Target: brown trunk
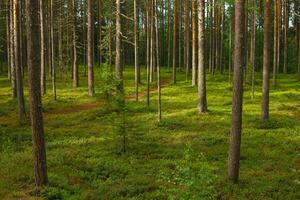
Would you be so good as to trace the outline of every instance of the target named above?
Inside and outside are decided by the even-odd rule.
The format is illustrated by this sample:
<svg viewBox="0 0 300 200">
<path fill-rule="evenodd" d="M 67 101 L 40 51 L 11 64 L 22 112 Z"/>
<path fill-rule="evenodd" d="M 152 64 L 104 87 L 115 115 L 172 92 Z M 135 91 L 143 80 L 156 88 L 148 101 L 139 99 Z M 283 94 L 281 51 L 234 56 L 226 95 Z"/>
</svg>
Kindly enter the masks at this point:
<svg viewBox="0 0 300 200">
<path fill-rule="evenodd" d="M 94 94 L 94 44 L 94 24 L 93 5 L 93 0 L 88 0 L 87 3 L 88 3 L 87 7 L 88 19 L 88 24 L 87 43 L 87 55 L 88 73 L 88 92 L 89 96 L 93 96 Z"/>
<path fill-rule="evenodd" d="M 243 93 L 243 70 L 245 62 L 245 50 L 245 41 L 245 0 L 235 1 L 235 26 L 234 49 L 234 64 L 233 87 L 232 110 L 232 121 L 230 141 L 229 156 L 229 161 L 228 172 L 229 180 L 235 182 L 233 183 L 238 183 L 239 177 L 240 155 L 241 136 L 242 128 L 242 115 Z"/>
<path fill-rule="evenodd" d="M 288 5 L 288 0 L 284 0 L 284 63 L 283 72 L 286 74 L 288 70 L 288 36 L 289 22 Z"/>
<path fill-rule="evenodd" d="M 78 71 L 77 56 L 77 49 L 76 32 L 76 21 L 77 23 L 76 17 L 77 19 L 77 14 L 76 1 L 74 0 L 72 0 L 72 17 L 73 21 L 72 26 L 72 57 L 73 61 L 72 63 L 73 81 L 73 87 L 78 87 L 79 85 Z"/>
<path fill-rule="evenodd" d="M 278 6 L 277 8 L 278 1 L 274 1 L 274 31 L 273 54 L 273 82 L 272 80 L 273 86 L 276 86 L 277 76 L 277 59 L 278 53 L 277 55 L 278 47 L 277 49 L 278 43 Z"/>
<path fill-rule="evenodd" d="M 193 0 L 192 5 L 192 86 L 194 86 L 196 85 L 197 73 L 197 38 L 197 1 L 195 0 Z"/>
<path fill-rule="evenodd" d="M 10 0 L 10 35 L 10 61 L 11 67 L 10 65 L 11 71 L 11 79 L 12 93 L 12 97 L 15 98 L 17 97 L 17 90 L 16 73 L 15 59 L 14 50 L 14 33 L 13 35 L 14 29 L 14 21 L 13 4 L 13 0 Z"/>
<path fill-rule="evenodd" d="M 184 13 L 185 19 L 185 23 L 184 21 L 185 27 L 185 60 L 186 78 L 186 82 L 188 79 L 190 67 L 190 22 L 189 18 L 190 12 L 190 1 L 185 0 L 187 1 L 185 1 L 184 9 L 185 7 L 185 15 Z"/>
<path fill-rule="evenodd" d="M 199 48 L 198 55 L 198 111 L 199 113 L 203 113 L 207 112 L 206 88 L 206 82 L 205 61 L 205 1 L 203 0 L 198 0 L 198 50 Z"/>
<path fill-rule="evenodd" d="M 44 137 L 43 117 L 42 113 L 42 109 L 40 81 L 40 52 L 40 43 L 38 39 L 39 37 L 39 13 L 37 12 L 39 3 L 39 0 L 26 0 L 27 29 L 27 47 L 28 63 L 29 85 L 29 96 L 30 112 L 32 131 L 33 153 L 34 169 L 35 181 L 36 189 L 40 190 L 39 189 L 48 182 L 47 172 L 46 157 L 46 151 Z"/>
<path fill-rule="evenodd" d="M 264 23 L 264 38 L 263 67 L 263 88 L 262 95 L 262 119 L 264 120 L 268 120 L 269 118 L 269 71 L 271 62 L 270 58 L 271 48 L 271 40 L 270 42 L 271 34 L 271 15 L 270 17 L 271 4 L 270 0 L 265 0 L 265 4 Z"/>
<path fill-rule="evenodd" d="M 116 0 L 116 9 L 117 7 L 116 14 L 116 50 L 115 65 L 116 77 L 117 81 L 119 81 L 117 88 L 118 91 L 120 95 L 123 95 L 123 77 L 122 60 L 122 52 L 121 45 L 122 47 L 121 30 L 121 0 Z"/>
<path fill-rule="evenodd" d="M 250 59 L 251 65 L 251 95 L 252 99 L 254 98 L 254 94 L 255 90 L 254 86 L 255 82 L 255 59 L 256 39 L 256 0 L 252 0 L 252 24 L 251 41 Z"/>
<path fill-rule="evenodd" d="M 134 0 L 134 39 L 135 47 L 134 45 L 135 51 L 135 93 L 136 101 L 138 101 L 138 96 L 139 78 L 139 43 L 138 39 L 139 27 L 138 8 L 138 0 Z"/>
<path fill-rule="evenodd" d="M 40 13 L 40 26 L 41 44 L 41 91 L 42 95 L 46 94 L 46 82 L 45 65 L 45 39 L 44 18 L 44 7 L 43 0 L 41 0 L 39 1 Z"/>
<path fill-rule="evenodd" d="M 173 39 L 173 67 L 172 74 L 173 84 L 176 84 L 176 50 L 177 50 L 176 48 L 177 44 L 176 46 L 177 40 L 177 1 L 179 0 L 174 0 L 174 22 Z"/>
</svg>

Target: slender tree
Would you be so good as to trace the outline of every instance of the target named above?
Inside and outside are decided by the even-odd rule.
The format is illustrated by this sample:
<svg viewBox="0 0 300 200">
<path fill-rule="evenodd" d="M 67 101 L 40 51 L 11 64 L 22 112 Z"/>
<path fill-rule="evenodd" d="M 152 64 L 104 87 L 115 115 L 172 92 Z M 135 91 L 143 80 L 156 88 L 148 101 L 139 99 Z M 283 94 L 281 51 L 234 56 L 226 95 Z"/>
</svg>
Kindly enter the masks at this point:
<svg viewBox="0 0 300 200">
<path fill-rule="evenodd" d="M 46 81 L 45 64 L 45 30 L 44 9 L 44 5 L 43 0 L 40 0 L 39 4 L 40 10 L 39 9 L 40 19 L 40 26 L 41 46 L 41 89 L 42 95 L 46 94 Z"/>
<path fill-rule="evenodd" d="M 263 78 L 262 99 L 262 116 L 261 116 L 263 120 L 268 120 L 269 118 L 269 72 L 271 60 L 270 56 L 271 50 L 271 40 L 270 42 L 271 34 L 271 15 L 270 17 L 271 7 L 270 9 L 271 4 L 270 0 L 265 0 L 264 11 L 264 39 L 263 60 Z"/>
<path fill-rule="evenodd" d="M 177 44 L 176 46 L 177 38 L 177 0 L 174 0 L 174 22 L 173 39 L 173 66 L 172 64 L 173 68 L 172 73 L 173 84 L 176 84 L 176 50 L 177 50 L 176 48 Z"/>
<path fill-rule="evenodd" d="M 256 37 L 256 0 L 252 0 L 252 24 L 251 41 L 250 59 L 251 65 L 251 95 L 252 99 L 254 98 L 255 86 L 255 61 Z"/>
<path fill-rule="evenodd" d="M 288 5 L 288 0 L 284 0 L 284 63 L 283 72 L 286 74 L 288 70 L 288 36 L 289 22 L 289 18 L 288 9 L 289 3 Z"/>
<path fill-rule="evenodd" d="M 118 81 L 119 82 L 117 88 L 119 94 L 122 95 L 123 95 L 123 78 L 122 59 L 122 47 L 121 28 L 121 0 L 116 0 L 116 9 L 117 7 L 116 14 L 116 49 L 115 64 L 115 68 L 116 78 Z"/>
<path fill-rule="evenodd" d="M 135 47 L 134 45 L 135 51 L 135 89 L 136 101 L 138 101 L 138 97 L 139 81 L 139 43 L 138 38 L 139 26 L 138 9 L 138 0 L 134 0 L 134 39 Z"/>
<path fill-rule="evenodd" d="M 73 87 L 78 87 L 79 85 L 78 69 L 77 58 L 77 47 L 76 30 L 76 25 L 77 19 L 76 21 L 77 16 L 76 1 L 74 0 L 72 0 L 72 17 L 73 21 L 72 26 L 72 62 L 73 60 L 72 64 L 73 80 Z"/>
<path fill-rule="evenodd" d="M 50 28 L 51 52 L 51 66 L 52 72 L 51 70 L 52 84 L 52 89 L 53 99 L 55 100 L 57 99 L 56 92 L 56 71 L 55 62 L 54 45 L 54 26 L 53 28 L 54 23 L 53 18 L 54 20 L 53 9 L 53 0 L 50 0 Z"/>
<path fill-rule="evenodd" d="M 242 114 L 243 92 L 243 70 L 245 62 L 244 58 L 245 32 L 245 0 L 240 0 L 234 2 L 235 10 L 235 26 L 234 49 L 234 66 L 233 87 L 232 110 L 232 121 L 230 142 L 229 155 L 229 160 L 228 173 L 229 179 L 235 183 L 237 183 L 239 179 L 239 175 L 240 147 L 241 143 L 242 121 Z"/>
<path fill-rule="evenodd" d="M 88 73 L 88 92 L 89 96 L 93 96 L 94 94 L 94 23 L 93 4 L 93 0 L 88 0 L 87 3 L 88 22 L 87 44 L 87 55 Z"/>
<path fill-rule="evenodd" d="M 14 34 L 13 38 L 14 38 L 14 59 L 16 78 L 16 83 L 17 93 L 18 105 L 19 121 L 20 123 L 24 123 L 26 115 L 25 112 L 24 94 L 23 91 L 23 84 L 22 75 L 20 51 L 20 22 L 21 16 L 19 15 L 20 13 L 20 0 L 13 0 L 13 15 L 14 15 L 13 19 L 14 28 L 13 30 Z"/>
<path fill-rule="evenodd" d="M 197 73 L 197 2 L 198 1 L 194 0 L 192 2 L 192 86 L 194 86 L 196 85 Z"/>
<path fill-rule="evenodd" d="M 206 82 L 205 61 L 205 1 L 203 0 L 198 0 L 198 50 L 199 48 L 198 55 L 198 105 L 198 112 L 201 113 L 207 112 L 206 88 Z"/>
<path fill-rule="evenodd" d="M 36 189 L 40 189 L 44 185 L 48 183 L 47 171 L 46 156 L 46 152 L 44 136 L 43 118 L 42 111 L 41 93 L 40 82 L 41 77 L 40 74 L 40 52 L 40 41 L 36 38 L 39 38 L 39 13 L 36 11 L 39 10 L 39 0 L 26 0 L 26 7 L 27 29 L 27 54 L 29 82 L 29 96 L 30 112 L 32 131 L 33 155 L 35 181 Z"/>
</svg>

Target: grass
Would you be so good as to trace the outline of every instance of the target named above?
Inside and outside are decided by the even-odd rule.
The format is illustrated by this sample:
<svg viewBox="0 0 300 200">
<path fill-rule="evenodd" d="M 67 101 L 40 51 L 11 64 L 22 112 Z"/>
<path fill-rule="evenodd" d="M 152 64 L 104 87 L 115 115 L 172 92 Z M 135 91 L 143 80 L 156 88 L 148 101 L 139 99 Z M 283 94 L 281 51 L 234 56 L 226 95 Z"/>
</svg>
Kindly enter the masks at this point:
<svg viewBox="0 0 300 200">
<path fill-rule="evenodd" d="M 213 190 L 208 190 L 204 185 L 201 191 L 210 191 L 226 199 L 280 199 L 289 200 L 300 199 L 300 86 L 294 75 L 280 75 L 277 89 L 272 88 L 270 95 L 270 120 L 266 122 L 260 121 L 261 79 L 257 80 L 255 98 L 251 99 L 249 86 L 245 86 L 244 101 L 243 128 L 241 154 L 240 185 L 232 185 L 227 180 L 227 157 L 231 116 L 231 88 L 225 75 L 208 75 L 207 89 L 209 113 L 201 115 L 197 115 L 197 89 L 192 87 L 190 82 L 185 82 L 185 73 L 179 73 L 177 85 L 171 85 L 171 74 L 163 69 L 162 75 L 165 82 L 162 91 L 163 121 L 158 124 L 156 110 L 157 96 L 154 88 L 151 94 L 151 105 L 147 110 L 145 96 L 141 96 L 140 101 L 127 100 L 126 126 L 127 142 L 127 153 L 121 154 L 121 137 L 116 133 L 119 116 L 104 102 L 101 86 L 103 82 L 99 79 L 100 69 L 95 71 L 96 97 L 87 97 L 86 77 L 81 76 L 79 89 L 72 89 L 68 74 L 58 76 L 57 101 L 52 101 L 50 79 L 48 83 L 47 94 L 43 98 L 44 119 L 46 138 L 49 185 L 43 189 L 40 199 L 171 199 L 172 195 L 178 199 L 192 199 L 192 196 L 179 196 L 187 190 L 193 190 L 191 180 L 195 180 L 193 173 L 182 176 L 182 171 L 186 172 L 185 167 L 180 164 L 184 161 L 187 143 L 193 151 L 193 156 L 202 155 L 206 158 L 198 164 L 192 160 L 188 165 L 200 165 L 204 162 L 206 167 L 202 175 L 207 172 L 209 178 L 212 174 L 217 176 L 213 181 Z M 31 153 L 31 132 L 29 124 L 21 127 L 17 121 L 17 102 L 11 99 L 9 83 L 3 74 L 0 81 L 0 199 L 37 199 L 31 194 L 34 187 L 33 168 Z M 134 88 L 133 68 L 127 68 L 125 72 L 126 96 L 132 95 Z M 142 70 L 142 84 L 139 92 L 145 91 L 145 70 Z M 25 83 L 25 94 L 28 106 L 28 89 Z M 194 166 L 188 169 L 199 170 Z M 178 176 L 180 181 L 176 182 Z"/>
</svg>

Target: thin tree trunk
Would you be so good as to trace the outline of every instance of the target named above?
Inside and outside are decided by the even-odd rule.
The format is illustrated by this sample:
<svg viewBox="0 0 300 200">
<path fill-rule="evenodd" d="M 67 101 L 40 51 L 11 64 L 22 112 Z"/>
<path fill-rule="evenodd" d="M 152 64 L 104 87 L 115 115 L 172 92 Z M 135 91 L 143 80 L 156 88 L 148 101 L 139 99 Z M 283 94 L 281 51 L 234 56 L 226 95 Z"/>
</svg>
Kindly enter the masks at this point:
<svg viewBox="0 0 300 200">
<path fill-rule="evenodd" d="M 286 75 L 288 71 L 288 36 L 289 22 L 288 5 L 288 0 L 284 0 L 284 66 L 283 71 Z"/>
<path fill-rule="evenodd" d="M 44 7 L 43 0 L 41 0 L 39 1 L 40 13 L 40 26 L 41 44 L 41 93 L 42 95 L 46 94 L 46 81 L 45 64 L 45 35 L 44 24 L 45 26 L 44 19 Z"/>
<path fill-rule="evenodd" d="M 9 13 L 10 7 L 10 0 L 7 0 L 6 3 L 7 3 L 6 8 L 7 9 L 6 16 L 6 30 L 7 34 L 6 32 L 7 37 L 6 42 L 7 40 L 7 73 L 8 71 L 7 75 L 9 80 L 11 80 L 11 60 L 10 56 L 11 56 L 10 50 L 11 52 L 10 39 L 10 11 Z"/>
<path fill-rule="evenodd" d="M 174 0 L 174 22 L 173 39 L 173 67 L 172 74 L 173 84 L 176 84 L 176 48 L 177 44 L 176 46 L 177 38 L 177 0 Z"/>
<path fill-rule="evenodd" d="M 21 64 L 20 59 L 21 61 L 20 54 L 20 22 L 21 16 L 19 15 L 20 13 L 20 0 L 14 0 L 13 8 L 14 18 L 14 23 L 13 21 L 14 27 L 14 53 L 15 63 L 16 83 L 17 93 L 18 105 L 19 121 L 21 124 L 25 122 L 26 115 L 25 112 L 25 105 L 24 100 L 23 85 Z"/>
<path fill-rule="evenodd" d="M 139 26 L 138 9 L 138 0 L 134 0 L 134 30 L 135 50 L 135 91 L 136 101 L 138 101 L 138 97 L 139 81 L 139 43 L 138 38 Z"/>
<path fill-rule="evenodd" d="M 117 7 L 116 14 L 116 51 L 115 64 L 116 78 L 118 82 L 117 90 L 120 95 L 123 95 L 123 77 L 122 60 L 122 52 L 121 45 L 122 47 L 121 30 L 121 0 L 116 0 L 116 9 Z"/>
<path fill-rule="evenodd" d="M 102 49 L 102 0 L 98 0 L 98 28 L 99 33 L 98 38 L 99 36 L 98 40 L 98 44 L 99 54 L 98 52 L 99 60 L 99 65 L 101 68 L 102 64 L 102 51 L 101 53 Z"/>
<path fill-rule="evenodd" d="M 193 0 L 192 5 L 192 86 L 194 86 L 196 85 L 197 77 L 197 1 L 195 0 Z"/>
<path fill-rule="evenodd" d="M 254 99 L 255 87 L 255 59 L 256 39 L 256 0 L 252 0 L 252 26 L 251 43 L 251 55 L 250 57 L 252 69 L 251 72 L 251 98 Z"/>
<path fill-rule="evenodd" d="M 262 119 L 264 120 L 268 120 L 269 118 L 269 71 L 271 62 L 270 58 L 271 48 L 271 40 L 270 42 L 271 34 L 271 15 L 270 17 L 271 4 L 270 0 L 265 0 L 264 27 L 264 38 L 263 67 L 263 76 L 262 105 Z"/>
<path fill-rule="evenodd" d="M 34 170 L 36 190 L 40 190 L 42 186 L 48 183 L 47 171 L 46 156 L 46 151 L 44 137 L 43 117 L 42 110 L 41 94 L 40 81 L 40 43 L 38 39 L 39 37 L 39 13 L 37 12 L 39 3 L 39 0 L 26 0 L 27 27 L 27 47 L 29 79 L 29 96 L 30 112 L 32 131 L 33 152 Z"/>
<path fill-rule="evenodd" d="M 72 57 L 73 61 L 72 63 L 73 81 L 73 87 L 78 87 L 79 85 L 78 69 L 77 58 L 77 49 L 76 32 L 76 25 L 77 19 L 76 21 L 77 16 L 77 12 L 76 1 L 74 0 L 72 0 L 72 17 L 73 21 L 72 26 Z"/>
<path fill-rule="evenodd" d="M 93 0 L 88 0 L 87 3 L 88 3 L 87 7 L 88 17 L 88 25 L 87 44 L 87 55 L 88 73 L 88 92 L 89 96 L 93 96 L 94 94 L 94 44 L 94 24 L 93 5 Z"/>
<path fill-rule="evenodd" d="M 158 101 L 158 122 L 161 122 L 161 117 L 162 119 L 161 112 L 161 93 L 160 76 L 160 67 L 159 50 L 159 42 L 158 25 L 157 7 L 157 0 L 153 0 L 155 1 L 154 4 L 155 19 L 156 39 L 156 48 L 157 66 L 157 83 Z"/>
<path fill-rule="evenodd" d="M 277 49 L 278 41 L 278 30 L 277 32 L 278 26 L 278 11 L 277 6 L 278 2 L 276 1 L 274 1 L 274 33 L 273 52 L 273 78 L 272 82 L 273 86 L 276 86 L 277 82 L 277 53 L 278 47 Z"/>
<path fill-rule="evenodd" d="M 185 1 L 185 19 L 185 52 L 185 59 L 186 77 L 186 81 L 188 81 L 189 72 L 190 68 L 190 35 L 190 21 L 189 23 L 190 8 L 189 3 L 190 5 L 190 1 Z"/>
<path fill-rule="evenodd" d="M 171 60 L 170 62 L 171 58 L 171 4 L 170 0 L 168 0 L 168 18 L 167 16 L 168 20 L 168 70 L 170 73 L 170 69 L 171 63 L 170 65 Z"/>
<path fill-rule="evenodd" d="M 55 100 L 57 99 L 56 94 L 56 69 L 54 61 L 55 63 L 54 44 L 54 37 L 53 16 L 53 0 L 50 0 L 50 28 L 51 46 L 51 58 L 52 80 L 52 87 L 53 99 Z"/>
<path fill-rule="evenodd" d="M 17 90 L 16 73 L 15 61 L 14 48 L 14 33 L 13 35 L 14 29 L 14 23 L 13 6 L 13 0 L 10 0 L 10 56 L 11 62 L 10 60 L 11 68 L 11 79 L 12 93 L 12 97 L 15 98 L 17 97 Z"/>
<path fill-rule="evenodd" d="M 239 177 L 239 169 L 241 137 L 242 127 L 242 115 L 243 93 L 243 67 L 245 63 L 245 47 L 244 49 L 245 41 L 245 0 L 235 1 L 235 22 L 234 57 L 234 67 L 233 86 L 232 109 L 232 121 L 230 141 L 229 156 L 229 161 L 228 172 L 229 180 L 234 183 L 238 183 Z"/>
<path fill-rule="evenodd" d="M 198 0 L 198 50 L 199 48 L 198 55 L 198 83 L 198 111 L 199 113 L 203 113 L 207 112 L 206 88 L 206 82 L 205 61 L 205 1 L 203 0 Z"/>
</svg>

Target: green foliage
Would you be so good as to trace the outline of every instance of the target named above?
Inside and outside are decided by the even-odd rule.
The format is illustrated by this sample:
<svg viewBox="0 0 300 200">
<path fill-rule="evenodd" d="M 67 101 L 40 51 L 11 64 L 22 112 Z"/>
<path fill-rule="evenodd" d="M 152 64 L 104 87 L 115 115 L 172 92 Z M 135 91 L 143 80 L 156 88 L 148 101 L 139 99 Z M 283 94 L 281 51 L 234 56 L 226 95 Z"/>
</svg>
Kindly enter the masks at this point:
<svg viewBox="0 0 300 200">
<path fill-rule="evenodd" d="M 213 169 L 207 161 L 203 154 L 198 154 L 194 152 L 190 144 L 188 144 L 184 152 L 183 158 L 180 160 L 175 162 L 175 167 L 164 171 L 160 174 L 160 180 L 161 184 L 160 188 L 163 193 L 168 194 L 168 199 L 173 200 L 177 199 L 182 200 L 201 200 L 216 199 L 217 193 L 214 187 L 217 178 L 214 173 Z"/>
</svg>

